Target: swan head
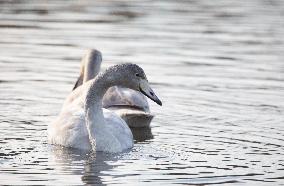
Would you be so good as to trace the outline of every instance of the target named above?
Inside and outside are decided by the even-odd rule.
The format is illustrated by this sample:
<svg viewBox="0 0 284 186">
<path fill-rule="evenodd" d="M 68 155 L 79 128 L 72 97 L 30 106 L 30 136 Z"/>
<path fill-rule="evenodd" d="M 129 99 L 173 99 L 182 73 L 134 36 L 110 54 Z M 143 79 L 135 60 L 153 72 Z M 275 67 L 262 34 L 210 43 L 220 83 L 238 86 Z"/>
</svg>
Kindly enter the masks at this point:
<svg viewBox="0 0 284 186">
<path fill-rule="evenodd" d="M 114 71 L 118 72 L 119 76 L 118 76 L 120 84 L 119 86 L 121 86 L 135 90 L 140 92 L 156 103 L 161 106 L 163 104 L 162 103 L 150 86 L 146 76 L 143 69 L 137 65 L 136 64 L 126 63 L 127 64 L 123 64 L 114 66 Z"/>
</svg>

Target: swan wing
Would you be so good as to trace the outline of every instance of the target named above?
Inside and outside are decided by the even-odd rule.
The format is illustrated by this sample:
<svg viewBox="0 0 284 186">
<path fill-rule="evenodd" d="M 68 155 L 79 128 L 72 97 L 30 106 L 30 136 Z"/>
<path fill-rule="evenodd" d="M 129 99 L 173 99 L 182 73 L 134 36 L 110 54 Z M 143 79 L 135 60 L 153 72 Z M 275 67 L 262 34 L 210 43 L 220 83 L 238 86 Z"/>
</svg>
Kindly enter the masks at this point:
<svg viewBox="0 0 284 186">
<path fill-rule="evenodd" d="M 77 102 L 80 102 L 81 107 L 86 97 L 87 91 L 89 88 L 93 80 L 91 80 L 87 82 L 78 87 L 69 94 L 65 100 L 62 109 L 62 111 L 66 109 L 67 107 L 71 107 L 71 105 L 75 105 L 80 103 Z"/>
<path fill-rule="evenodd" d="M 132 133 L 130 129 L 124 120 L 116 114 L 106 109 L 103 109 L 104 115 L 104 117 L 106 121 L 106 126 L 107 130 L 111 132 L 120 143 L 120 145 L 123 151 L 124 150 L 133 147 L 133 137 Z"/>
<path fill-rule="evenodd" d="M 76 148 L 83 149 L 87 150 L 91 148 L 91 147 L 88 136 L 88 132 L 86 128 L 85 119 L 85 115 L 83 109 L 79 106 L 77 107 L 71 107 L 67 109 L 66 109 L 62 112 L 60 114 L 53 123 L 50 124 L 48 128 L 48 139 L 49 143 L 54 144 L 61 145 L 63 146 Z"/>
</svg>

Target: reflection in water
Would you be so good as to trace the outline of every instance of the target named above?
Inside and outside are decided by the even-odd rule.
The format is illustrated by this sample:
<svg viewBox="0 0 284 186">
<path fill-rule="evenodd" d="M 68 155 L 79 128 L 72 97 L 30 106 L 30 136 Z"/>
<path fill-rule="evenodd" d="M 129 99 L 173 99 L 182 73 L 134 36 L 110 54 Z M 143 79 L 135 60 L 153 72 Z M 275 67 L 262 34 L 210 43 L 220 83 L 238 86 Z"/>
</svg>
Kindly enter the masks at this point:
<svg viewBox="0 0 284 186">
<path fill-rule="evenodd" d="M 151 139 L 153 139 L 153 135 L 150 127 L 141 127 L 137 128 L 130 128 L 132 132 L 134 139 L 135 140 L 137 141 L 135 142 L 141 142 Z"/>
<path fill-rule="evenodd" d="M 102 184 L 101 176 L 102 174 L 103 176 L 102 171 L 106 171 L 111 169 L 115 166 L 108 165 L 105 161 L 114 161 L 116 160 L 115 155 L 101 152 L 91 153 L 78 150 L 70 148 L 59 147 L 53 146 L 52 150 L 54 157 L 56 163 L 60 165 L 72 165 L 76 166 L 76 164 L 84 165 L 82 167 L 82 168 L 70 170 L 68 166 L 60 166 L 61 171 L 64 172 L 68 172 L 75 175 L 82 175 L 81 180 L 86 184 Z"/>
<path fill-rule="evenodd" d="M 135 126 L 146 126 L 144 127 L 130 127 L 131 131 L 132 131 L 133 137 L 136 142 L 142 142 L 151 139 L 153 139 L 153 136 L 150 125 L 151 125 L 152 117 L 154 116 L 151 116 L 150 120 L 146 117 L 139 117 L 139 119 L 136 119 L 135 122 Z"/>
</svg>

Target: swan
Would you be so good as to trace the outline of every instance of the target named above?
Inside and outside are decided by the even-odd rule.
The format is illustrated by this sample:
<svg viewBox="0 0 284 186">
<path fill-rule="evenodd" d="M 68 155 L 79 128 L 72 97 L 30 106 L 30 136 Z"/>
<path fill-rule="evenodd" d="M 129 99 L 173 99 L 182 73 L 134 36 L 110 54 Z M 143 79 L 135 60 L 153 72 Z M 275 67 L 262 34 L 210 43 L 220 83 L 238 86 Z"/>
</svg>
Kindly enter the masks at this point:
<svg viewBox="0 0 284 186">
<path fill-rule="evenodd" d="M 145 127 L 149 126 L 154 116 L 150 112 L 149 105 L 147 100 L 145 96 L 141 93 L 137 91 L 117 86 L 109 88 L 109 89 L 104 96 L 103 101 L 103 107 L 113 111 L 126 121 L 127 124 L 131 127 Z M 73 90 L 80 86 L 86 82 L 92 79 L 99 73 L 102 61 L 102 56 L 101 52 L 95 49 L 89 49 L 81 61 L 80 72 L 79 77 L 73 88 Z"/>
<path fill-rule="evenodd" d="M 158 104 L 162 106 L 162 103 L 150 87 L 143 69 L 135 64 L 127 63 L 113 66 L 98 75 L 93 79 L 82 85 L 73 91 L 68 95 L 61 111 L 59 115 L 54 122 L 49 125 L 48 132 L 48 143 L 53 144 L 86 150 L 92 150 L 116 153 L 133 147 L 133 136 L 128 126 L 123 119 L 110 110 L 102 108 L 102 100 L 104 95 L 109 88 L 117 85 L 139 91 Z"/>
</svg>

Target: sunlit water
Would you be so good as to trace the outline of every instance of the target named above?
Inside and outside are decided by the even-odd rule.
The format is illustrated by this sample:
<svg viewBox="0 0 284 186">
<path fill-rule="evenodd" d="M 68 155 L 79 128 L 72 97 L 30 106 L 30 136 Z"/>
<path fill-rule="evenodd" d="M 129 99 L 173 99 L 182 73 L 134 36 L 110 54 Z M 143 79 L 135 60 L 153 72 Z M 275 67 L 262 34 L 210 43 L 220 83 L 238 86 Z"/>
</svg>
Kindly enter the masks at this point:
<svg viewBox="0 0 284 186">
<path fill-rule="evenodd" d="M 133 185 L 162 185 L 173 184 L 206 185 L 213 184 L 236 185 L 284 185 L 284 3 L 280 0 L 221 1 L 199 0 L 177 1 L 63 1 L 0 1 L 0 184 L 21 184 L 78 185 L 86 183 Z M 143 67 L 154 89 L 163 102 L 162 108 L 151 102 L 151 110 L 156 116 L 151 125 L 151 129 L 135 130 L 136 144 L 130 151 L 119 154 L 87 154 L 48 145 L 46 135 L 47 125 L 57 116 L 66 95 L 70 92 L 79 72 L 80 59 L 87 48 L 97 48 L 103 52 L 104 67 L 123 62 L 133 62 Z"/>
</svg>

